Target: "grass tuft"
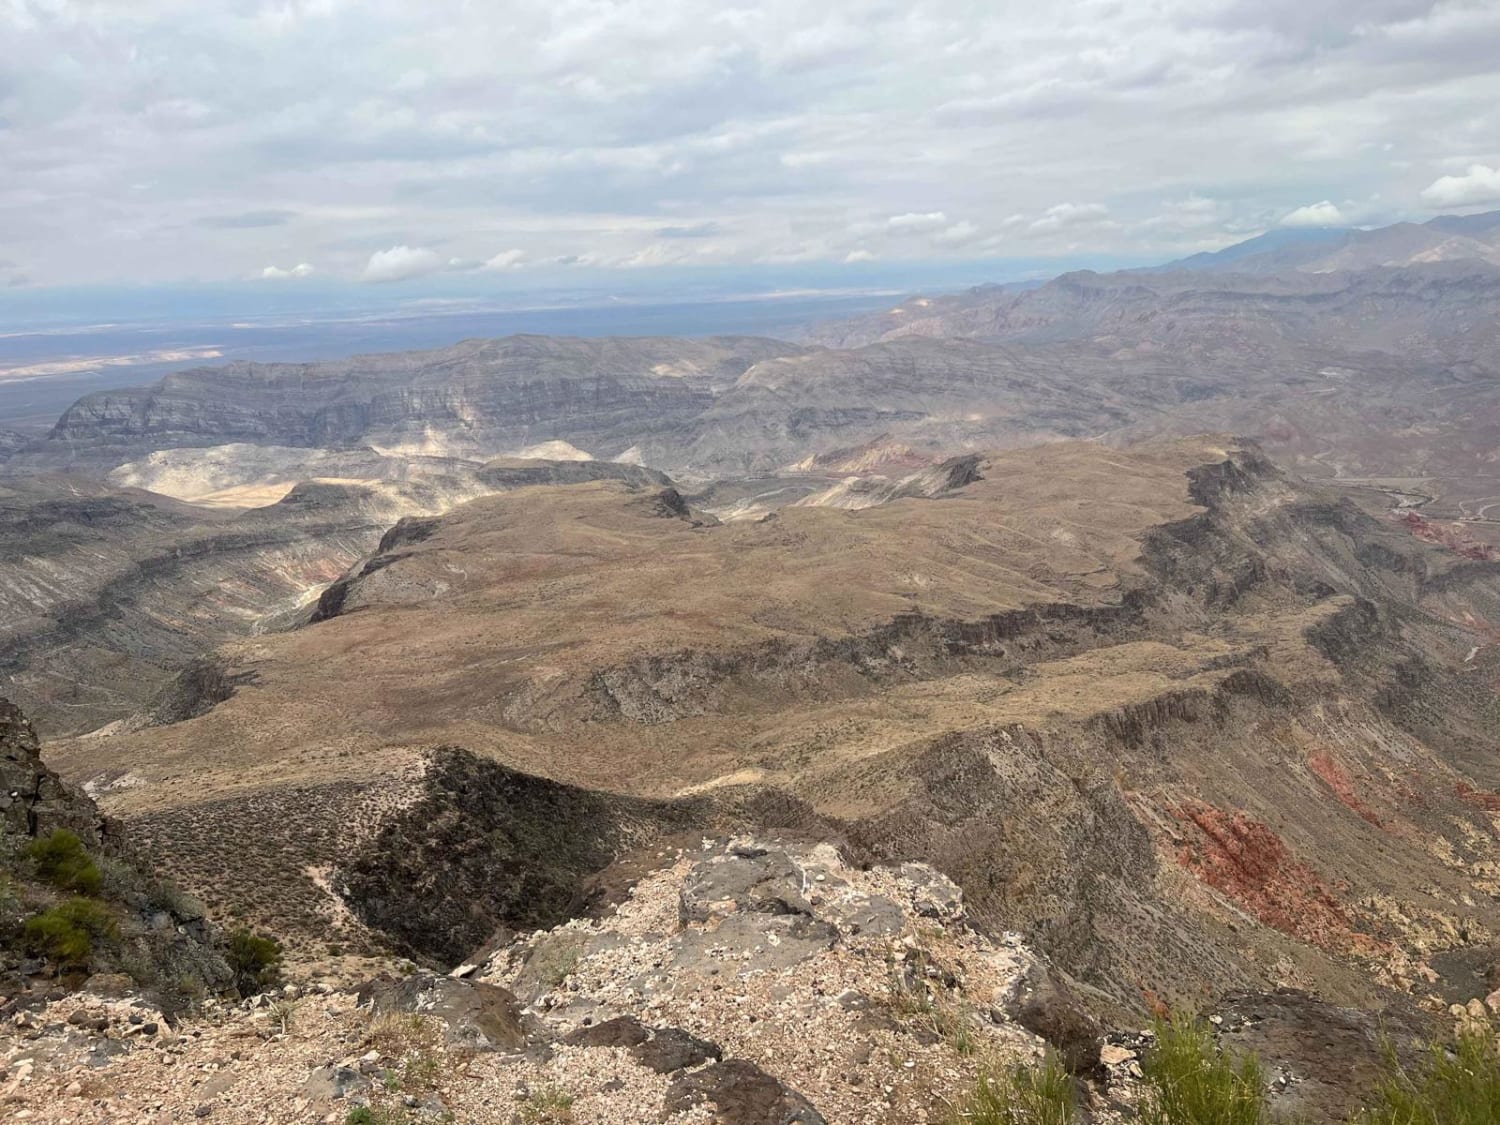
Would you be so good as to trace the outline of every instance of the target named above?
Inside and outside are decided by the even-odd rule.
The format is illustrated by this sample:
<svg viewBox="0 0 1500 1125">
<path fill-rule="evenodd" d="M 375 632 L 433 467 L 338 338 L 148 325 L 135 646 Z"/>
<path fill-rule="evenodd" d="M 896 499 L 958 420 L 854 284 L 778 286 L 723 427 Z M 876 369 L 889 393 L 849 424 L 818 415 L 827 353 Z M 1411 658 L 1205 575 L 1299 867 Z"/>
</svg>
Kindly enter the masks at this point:
<svg viewBox="0 0 1500 1125">
<path fill-rule="evenodd" d="M 999 1075 L 983 1074 L 967 1099 L 954 1115 L 954 1125 L 1072 1125 L 1077 1119 L 1074 1082 L 1058 1058 L 1049 1053 L 1041 1067 L 1017 1066 Z"/>
<path fill-rule="evenodd" d="M 545 1086 L 531 1091 L 521 1108 L 519 1119 L 525 1125 L 565 1125 L 574 1121 L 572 1110 L 574 1099 L 573 1094 L 553 1086 Z"/>
<path fill-rule="evenodd" d="M 1493 1033 L 1471 1030 L 1461 1032 L 1452 1047 L 1435 1044 L 1430 1048 L 1426 1064 L 1412 1073 L 1401 1067 L 1392 1050 L 1387 1050 L 1387 1073 L 1370 1098 L 1371 1104 L 1353 1119 L 1355 1125 L 1492 1125 L 1500 1120 L 1500 1052 Z"/>
<path fill-rule="evenodd" d="M 1219 1050 L 1209 1026 L 1183 1015 L 1155 1021 L 1156 1046 L 1146 1054 L 1142 1067 L 1150 1092 L 1140 1118 L 1147 1125 L 1259 1125 L 1271 1121 L 1266 1102 L 1266 1080 L 1263 1068 L 1255 1056 L 1236 1056 Z"/>
</svg>

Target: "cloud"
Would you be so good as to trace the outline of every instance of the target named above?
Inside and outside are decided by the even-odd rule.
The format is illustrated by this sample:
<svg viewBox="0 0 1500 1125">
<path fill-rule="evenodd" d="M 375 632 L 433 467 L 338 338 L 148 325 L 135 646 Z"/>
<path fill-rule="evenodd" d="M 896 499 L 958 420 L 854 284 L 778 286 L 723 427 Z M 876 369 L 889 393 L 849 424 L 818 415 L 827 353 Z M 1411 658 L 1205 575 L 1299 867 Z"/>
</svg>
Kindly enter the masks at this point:
<svg viewBox="0 0 1500 1125">
<path fill-rule="evenodd" d="M 892 216 L 887 221 L 887 230 L 893 234 L 921 234 L 934 232 L 946 226 L 948 222 L 946 215 L 942 210 L 923 213 L 906 213 Z"/>
<path fill-rule="evenodd" d="M 853 246 L 897 260 L 997 255 L 1024 239 L 1027 259 L 1159 260 L 1241 230 L 1265 230 L 1297 200 L 1321 201 L 1336 182 L 1346 222 L 1366 222 L 1359 200 L 1381 199 L 1381 217 L 1408 218 L 1485 199 L 1481 174 L 1500 160 L 1500 4 L 1478 0 L 1367 0 L 1356 19 L 1332 0 L 1080 0 L 1016 6 L 959 0 L 852 0 L 814 10 L 795 0 L 717 6 L 508 0 L 502 22 L 468 0 L 357 4 L 342 0 L 136 1 L 128 4 L 0 3 L 0 125 L 7 176 L 0 189 L 5 248 L 41 286 L 247 278 L 296 251 L 316 258 L 319 279 L 397 278 L 474 268 L 504 249 L 524 249 L 528 267 L 584 255 L 589 269 L 684 262 L 730 270 L 761 263 L 840 263 Z M 1172 208 L 1198 196 L 1218 209 Z"/>
<path fill-rule="evenodd" d="M 974 224 L 968 221 L 960 221 L 940 231 L 934 235 L 932 241 L 937 244 L 943 246 L 956 247 L 966 245 L 976 240 L 981 234 L 980 229 Z"/>
<path fill-rule="evenodd" d="M 311 264 L 304 262 L 295 265 L 289 268 L 283 268 L 273 265 L 265 266 L 260 273 L 260 278 L 267 280 L 287 280 L 304 278 L 314 273 L 314 268 Z"/>
<path fill-rule="evenodd" d="M 208 216 L 198 219 L 198 225 L 212 229 L 249 230 L 284 225 L 296 216 L 295 212 L 288 210 L 269 209 L 248 211 L 234 214 Z"/>
<path fill-rule="evenodd" d="M 1282 217 L 1279 224 L 1284 227 L 1297 228 L 1313 228 L 1345 225 L 1348 221 L 1343 211 L 1331 201 L 1324 200 L 1317 203 L 1301 206 Z"/>
<path fill-rule="evenodd" d="M 519 249 L 511 249 L 495 254 L 484 262 L 482 268 L 488 271 L 503 271 L 516 269 L 520 267 L 526 255 L 524 251 Z"/>
<path fill-rule="evenodd" d="M 1041 217 L 1029 223 L 1027 229 L 1033 235 L 1048 234 L 1070 228 L 1096 226 L 1109 221 L 1110 211 L 1106 205 L 1094 203 L 1081 205 L 1065 202 L 1049 207 Z"/>
<path fill-rule="evenodd" d="M 1434 207 L 1442 208 L 1461 207 L 1500 202 L 1500 168 L 1475 163 L 1470 165 L 1465 174 L 1442 176 L 1422 191 L 1421 197 L 1424 202 Z"/>
<path fill-rule="evenodd" d="M 843 261 L 847 264 L 854 264 L 870 262 L 876 260 L 876 255 L 869 251 L 864 249 L 857 249 L 849 252 L 845 257 Z"/>
<path fill-rule="evenodd" d="M 432 274 L 444 268 L 444 261 L 434 251 L 424 248 L 415 248 L 402 244 L 371 254 L 360 279 L 365 282 L 380 283 L 402 281 Z"/>
<path fill-rule="evenodd" d="M 722 229 L 717 223 L 710 221 L 684 226 L 669 226 L 658 228 L 655 233 L 658 237 L 676 239 L 694 239 L 711 237 L 722 233 Z"/>
</svg>

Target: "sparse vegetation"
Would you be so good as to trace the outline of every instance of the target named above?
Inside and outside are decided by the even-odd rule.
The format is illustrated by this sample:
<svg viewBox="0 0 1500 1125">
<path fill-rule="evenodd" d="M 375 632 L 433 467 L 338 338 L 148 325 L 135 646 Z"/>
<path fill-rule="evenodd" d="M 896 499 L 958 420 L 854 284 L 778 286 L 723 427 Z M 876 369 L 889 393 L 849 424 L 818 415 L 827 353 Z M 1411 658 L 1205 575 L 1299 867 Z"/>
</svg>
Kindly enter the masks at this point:
<svg viewBox="0 0 1500 1125">
<path fill-rule="evenodd" d="M 410 1055 L 433 1051 L 439 1036 L 428 1017 L 421 1014 L 388 1011 L 371 1014 L 364 1040 L 386 1055 L 401 1058 Z"/>
<path fill-rule="evenodd" d="M 531 965 L 539 980 L 549 988 L 558 987 L 576 968 L 580 961 L 582 952 L 581 940 L 574 939 L 568 935 L 547 935 L 537 947 L 531 959 Z"/>
<path fill-rule="evenodd" d="M 0 870 L 0 934 L 10 933 L 19 924 L 22 907 L 22 901 L 14 882 L 8 874 Z"/>
<path fill-rule="evenodd" d="M 521 1109 L 518 1119 L 525 1125 L 564 1125 L 574 1120 L 572 1112 L 574 1096 L 566 1091 L 554 1086 L 545 1086 L 531 1091 Z"/>
<path fill-rule="evenodd" d="M 1179 1015 L 1155 1023 L 1156 1044 L 1142 1060 L 1146 1091 L 1137 1119 L 1145 1125 L 1294 1125 L 1269 1109 L 1265 1071 L 1253 1056 L 1237 1056 L 1220 1048 L 1207 1024 Z M 1388 1047 L 1386 1074 L 1348 1125 L 1495 1125 L 1500 1122 L 1500 1045 L 1492 1031 L 1471 1028 L 1461 1032 L 1452 1044 L 1432 1044 L 1422 1065 L 1407 1068 Z M 953 1125 L 1070 1125 L 1077 1120 L 1074 1084 L 1059 1060 L 1051 1054 L 1040 1068 L 1021 1066 L 999 1073 L 985 1072 L 952 1118 Z"/>
<path fill-rule="evenodd" d="M 1056 1055 L 1049 1054 L 1041 1067 L 1015 1066 L 1001 1074 L 983 1074 L 968 1098 L 955 1114 L 954 1125 L 1070 1125 L 1077 1120 L 1074 1082 Z"/>
<path fill-rule="evenodd" d="M 283 999 L 270 1004 L 269 1013 L 271 1018 L 279 1027 L 282 1034 L 287 1034 L 292 1027 L 299 1005 L 298 1001 L 290 999 Z"/>
<path fill-rule="evenodd" d="M 1431 1047 L 1425 1065 L 1412 1072 L 1402 1067 L 1391 1049 L 1387 1053 L 1387 1075 L 1374 1091 L 1370 1105 L 1353 1119 L 1353 1125 L 1492 1125 L 1500 1120 L 1500 1052 L 1493 1033 L 1470 1029 L 1461 1033 L 1451 1048 L 1436 1044 Z"/>
<path fill-rule="evenodd" d="M 31 841 L 25 849 L 25 855 L 32 863 L 39 879 L 50 884 L 59 890 L 76 894 L 93 895 L 99 892 L 103 881 L 100 869 L 88 852 L 78 834 L 66 829 L 57 829 L 45 836 Z"/>
<path fill-rule="evenodd" d="M 345 1117 L 345 1125 L 402 1125 L 407 1120 L 407 1116 L 391 1109 L 372 1106 L 357 1106 L 350 1109 Z"/>
<path fill-rule="evenodd" d="M 264 990 L 274 984 L 278 978 L 282 952 L 280 946 L 274 939 L 256 934 L 247 929 L 239 929 L 232 933 L 226 957 L 233 975 L 236 989 L 243 995 L 250 995 Z"/>
<path fill-rule="evenodd" d="M 902 955 L 910 960 L 897 961 L 888 953 L 888 1008 L 905 1023 L 924 1026 L 943 1040 L 959 1054 L 966 1057 L 973 1055 L 979 1048 L 971 1009 L 967 1004 L 951 996 L 938 994 L 928 983 L 929 970 L 936 970 L 940 978 L 943 973 L 926 950 L 920 948 Z"/>
<path fill-rule="evenodd" d="M 1220 1050 L 1208 1025 L 1183 1014 L 1155 1021 L 1156 1044 L 1143 1058 L 1143 1070 L 1150 1093 L 1139 1117 L 1146 1125 L 1264 1125 L 1271 1120 L 1266 1104 L 1265 1073 L 1255 1056 L 1236 1056 Z"/>
<path fill-rule="evenodd" d="M 97 941 L 118 936 L 118 926 L 111 912 L 101 903 L 84 897 L 74 896 L 26 920 L 24 931 L 27 947 L 64 966 L 77 968 L 87 966 L 93 955 Z"/>
</svg>

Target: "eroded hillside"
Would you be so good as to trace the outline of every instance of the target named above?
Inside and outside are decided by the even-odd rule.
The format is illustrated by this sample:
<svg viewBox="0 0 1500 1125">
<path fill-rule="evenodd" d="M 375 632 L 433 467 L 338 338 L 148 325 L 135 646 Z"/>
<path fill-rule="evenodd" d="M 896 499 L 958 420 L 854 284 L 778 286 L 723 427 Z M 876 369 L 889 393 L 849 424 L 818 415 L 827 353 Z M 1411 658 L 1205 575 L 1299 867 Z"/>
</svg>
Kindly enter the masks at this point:
<svg viewBox="0 0 1500 1125">
<path fill-rule="evenodd" d="M 201 463 L 174 484 L 199 503 L 190 504 L 138 488 L 114 486 L 77 476 L 39 475 L 0 478 L 0 674 L 5 690 L 48 732 L 81 732 L 145 712 L 145 721 L 162 722 L 212 705 L 226 688 L 209 655 L 220 641 L 283 627 L 311 608 L 320 592 L 376 546 L 389 527 L 405 516 L 434 515 L 464 500 L 523 485 L 608 478 L 660 485 L 666 478 L 640 467 L 603 462 L 493 461 L 383 458 L 367 450 L 340 457 L 338 467 L 360 475 L 325 477 L 296 471 L 246 486 L 244 474 L 265 469 L 241 466 L 240 485 L 226 490 L 203 478 Z M 268 487 L 275 501 L 253 507 Z M 165 489 L 175 482 L 169 478 L 149 482 Z M 208 498 L 192 490 L 207 484 Z"/>
<path fill-rule="evenodd" d="M 554 809 L 605 853 L 690 827 L 773 825 L 838 839 L 869 860 L 929 860 L 958 878 L 982 924 L 1023 930 L 1110 1009 L 1276 983 L 1312 985 L 1335 999 L 1370 1001 L 1387 988 L 1435 997 L 1489 991 L 1476 974 L 1500 920 L 1484 881 L 1496 876 L 1493 654 L 1488 644 L 1496 566 L 1423 540 L 1377 507 L 1288 479 L 1251 447 L 1183 441 L 1122 451 L 1080 443 L 970 459 L 949 473 L 947 488 L 856 510 L 792 506 L 758 522 L 718 523 L 671 491 L 598 483 L 517 490 L 396 528 L 305 627 L 230 644 L 222 655 L 243 686 L 207 713 L 179 724 L 60 745 L 56 760 L 153 841 L 164 862 L 210 904 L 311 941 L 351 940 L 450 957 L 453 931 L 391 930 L 390 916 L 422 917 L 441 887 L 369 910 L 370 890 L 342 897 L 355 877 L 478 847 L 461 897 L 495 921 L 536 924 L 507 910 L 535 827 L 515 820 L 515 808 Z M 516 805 L 452 797 L 516 787 L 532 796 Z M 559 912 L 568 886 L 598 855 L 556 872 Z M 433 757 L 447 743 L 478 757 Z"/>
</svg>

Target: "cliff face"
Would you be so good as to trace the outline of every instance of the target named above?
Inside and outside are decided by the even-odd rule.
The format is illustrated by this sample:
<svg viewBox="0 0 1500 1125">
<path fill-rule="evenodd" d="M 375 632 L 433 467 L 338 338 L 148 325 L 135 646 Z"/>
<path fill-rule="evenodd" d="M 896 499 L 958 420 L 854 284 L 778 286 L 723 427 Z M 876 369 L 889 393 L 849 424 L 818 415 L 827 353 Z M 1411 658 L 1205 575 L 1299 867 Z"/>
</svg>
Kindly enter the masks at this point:
<svg viewBox="0 0 1500 1125">
<path fill-rule="evenodd" d="M 751 338 L 590 340 L 523 336 L 491 341 L 471 341 L 435 352 L 363 357 L 323 364 L 237 364 L 170 375 L 153 387 L 90 395 L 65 412 L 51 434 L 51 444 L 60 449 L 71 443 L 137 443 L 156 448 L 241 442 L 330 448 L 368 444 L 417 452 L 488 456 L 550 440 L 566 440 L 602 457 L 620 453 L 647 435 L 668 430 L 705 408 L 719 389 L 761 358 L 800 351 L 796 346 Z"/>
<path fill-rule="evenodd" d="M 93 801 L 67 785 L 41 762 L 39 741 L 30 723 L 20 709 L 8 700 L 0 699 L 0 830 L 12 848 L 17 842 L 38 838 L 58 829 L 73 831 L 87 845 L 96 847 L 103 841 L 104 821 Z"/>
<path fill-rule="evenodd" d="M 339 452 L 366 444 L 399 456 L 486 457 L 562 440 L 596 457 L 636 459 L 681 477 L 760 476 L 882 440 L 934 460 L 963 450 L 1002 449 L 1071 437 L 1125 441 L 1208 432 L 1244 433 L 1262 442 L 1279 460 L 1311 476 L 1422 479 L 1449 517 L 1500 492 L 1486 459 L 1500 434 L 1495 372 L 1500 369 L 1500 266 L 1469 260 L 1330 273 L 1248 276 L 1196 272 L 1069 274 L 1026 292 L 994 287 L 946 297 L 912 299 L 882 315 L 820 330 L 821 348 L 742 338 L 581 340 L 526 337 L 467 342 L 448 349 L 311 364 L 235 364 L 174 374 L 154 386 L 88 396 L 66 411 L 47 441 L 32 443 L 9 458 L 12 466 L 115 472 L 175 449 L 240 444 Z"/>
</svg>

